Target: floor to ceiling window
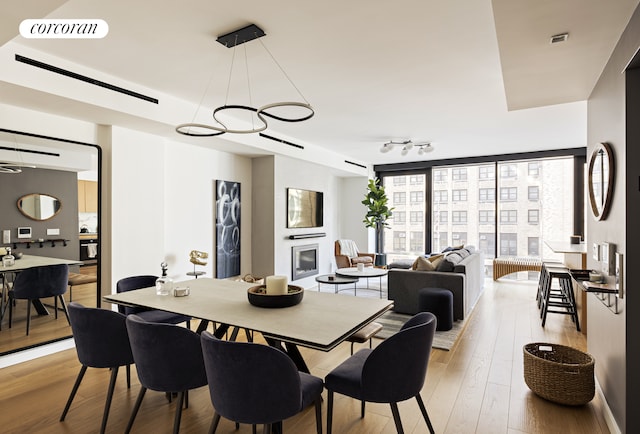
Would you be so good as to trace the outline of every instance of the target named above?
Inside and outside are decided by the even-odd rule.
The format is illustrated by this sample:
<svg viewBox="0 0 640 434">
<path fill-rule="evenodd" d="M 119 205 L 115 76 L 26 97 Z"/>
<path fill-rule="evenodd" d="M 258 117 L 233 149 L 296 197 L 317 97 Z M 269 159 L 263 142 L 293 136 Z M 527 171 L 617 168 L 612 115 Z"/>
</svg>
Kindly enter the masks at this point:
<svg viewBox="0 0 640 434">
<path fill-rule="evenodd" d="M 545 241 L 563 241 L 577 230 L 574 209 L 577 205 L 575 190 L 581 187 L 574 182 L 582 173 L 575 175 L 576 161 L 585 161 L 580 149 L 570 155 L 522 159 L 512 158 L 493 162 L 488 156 L 484 161 L 451 165 L 434 163 L 401 175 L 381 172 L 385 188 L 395 210 L 390 221 L 391 229 L 386 231 L 384 251 L 388 256 L 388 262 L 432 252 L 438 252 L 450 246 L 472 245 L 485 253 L 487 273 L 491 274 L 492 260 L 498 256 L 526 256 L 562 260 L 546 246 Z M 510 278 L 528 278 L 528 273 L 521 273 Z"/>
<path fill-rule="evenodd" d="M 425 199 L 426 185 L 426 174 L 408 175 L 389 176 L 384 178 L 384 187 L 390 202 L 390 206 L 394 208 L 393 215 L 389 222 L 391 229 L 385 230 L 384 247 L 388 263 L 401 259 L 413 258 L 425 253 L 425 215 L 427 203 Z"/>
</svg>

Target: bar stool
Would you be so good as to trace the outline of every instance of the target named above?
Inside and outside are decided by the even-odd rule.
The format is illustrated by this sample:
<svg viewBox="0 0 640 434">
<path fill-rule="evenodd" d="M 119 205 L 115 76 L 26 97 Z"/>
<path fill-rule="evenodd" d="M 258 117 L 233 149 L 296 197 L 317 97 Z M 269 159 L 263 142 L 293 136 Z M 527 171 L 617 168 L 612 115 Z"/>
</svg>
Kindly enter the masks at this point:
<svg viewBox="0 0 640 434">
<path fill-rule="evenodd" d="M 536 298 L 538 308 L 541 309 L 543 300 L 544 289 L 546 285 L 546 281 L 548 278 L 548 274 L 546 271 L 547 267 L 563 268 L 564 266 L 562 263 L 553 261 L 543 261 L 540 273 L 539 280 L 538 288 Z"/>
<path fill-rule="evenodd" d="M 542 327 L 545 326 L 547 314 L 554 313 L 570 315 L 576 326 L 577 331 L 580 331 L 579 320 L 573 291 L 572 280 L 569 270 L 565 267 L 556 267 L 547 266 L 543 267 L 545 276 L 543 281 L 542 290 L 542 305 L 541 309 Z M 558 288 L 553 288 L 553 279 L 557 279 L 559 286 Z M 551 308 L 559 308 L 557 309 L 549 309 Z"/>
</svg>

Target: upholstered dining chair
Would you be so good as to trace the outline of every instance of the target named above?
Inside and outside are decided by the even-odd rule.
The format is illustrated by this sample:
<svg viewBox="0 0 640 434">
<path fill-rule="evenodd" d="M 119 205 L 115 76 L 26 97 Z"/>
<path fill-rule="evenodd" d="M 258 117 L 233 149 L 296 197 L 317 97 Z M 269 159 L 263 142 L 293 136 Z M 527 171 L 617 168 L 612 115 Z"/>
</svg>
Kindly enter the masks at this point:
<svg viewBox="0 0 640 434">
<path fill-rule="evenodd" d="M 264 434 L 271 434 L 271 425 L 276 424 L 300 412 L 312 404 L 315 406 L 317 434 L 322 434 L 321 395 L 323 388 L 322 379 L 299 371 L 292 360 L 280 350 L 263 344 L 220 340 L 205 330 L 201 335 L 201 340 L 211 399 L 214 409 L 214 415 L 209 433 L 214 434 L 221 417 L 241 423 L 256 425 L 263 424 Z"/>
<path fill-rule="evenodd" d="M 327 434 L 332 434 L 332 424 L 334 393 L 338 393 L 361 400 L 361 418 L 365 413 L 365 401 L 390 404 L 397 432 L 403 434 L 403 430 L 397 403 L 415 397 L 431 434 L 434 430 L 420 394 L 424 383 L 436 325 L 436 317 L 430 312 L 421 312 L 408 320 L 398 332 L 386 339 L 373 349 L 362 349 L 332 370 L 325 378 L 325 386 L 328 391 Z"/>
<path fill-rule="evenodd" d="M 119 312 L 126 315 L 135 314 L 147 321 L 152 322 L 175 324 L 186 322 L 189 329 L 191 317 L 155 309 L 118 305 Z M 119 293 L 154 286 L 158 276 L 148 275 L 139 275 L 124 278 L 119 280 L 116 284 L 116 292 Z"/>
<path fill-rule="evenodd" d="M 110 368 L 111 374 L 100 431 L 101 434 L 105 432 L 119 367 L 126 366 L 127 380 L 127 387 L 130 388 L 130 366 L 134 361 L 129 342 L 125 321 L 125 315 L 110 310 L 86 307 L 73 301 L 68 306 L 69 315 L 78 358 L 82 366 L 60 418 L 60 422 L 64 421 L 88 367 L 97 368 Z"/>
<path fill-rule="evenodd" d="M 356 267 L 360 262 L 366 266 L 373 266 L 375 259 L 375 253 L 364 253 L 360 252 L 355 242 L 352 240 L 340 239 L 342 240 L 336 240 L 334 244 L 335 258 L 337 268 L 341 268 Z"/>
<path fill-rule="evenodd" d="M 55 303 L 54 313 L 57 320 L 58 316 L 58 301 L 60 302 L 68 322 L 69 317 L 65 301 L 63 295 L 67 292 L 68 272 L 68 265 L 64 264 L 58 265 L 52 265 L 28 268 L 18 273 L 13 283 L 13 287 L 9 292 L 9 327 L 12 327 L 14 300 L 21 299 L 27 300 L 27 311 L 26 334 L 29 335 L 31 320 L 31 305 L 33 301 L 43 298 L 54 297 Z"/>
<path fill-rule="evenodd" d="M 199 335 L 189 329 L 172 324 L 148 322 L 136 314 L 131 314 L 126 317 L 126 326 L 141 388 L 128 423 L 125 433 L 130 432 L 147 390 L 148 389 L 168 393 L 177 393 L 173 433 L 177 434 L 179 431 L 183 405 L 188 408 L 188 391 L 207 385 L 207 381 Z"/>
</svg>

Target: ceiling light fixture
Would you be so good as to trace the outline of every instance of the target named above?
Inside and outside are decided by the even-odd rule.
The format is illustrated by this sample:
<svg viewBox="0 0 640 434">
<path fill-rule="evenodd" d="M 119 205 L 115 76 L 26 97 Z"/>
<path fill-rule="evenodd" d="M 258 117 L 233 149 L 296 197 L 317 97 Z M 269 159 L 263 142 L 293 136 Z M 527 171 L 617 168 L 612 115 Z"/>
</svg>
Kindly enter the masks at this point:
<svg viewBox="0 0 640 434">
<path fill-rule="evenodd" d="M 410 140 L 399 141 L 395 141 L 391 140 L 383 144 L 380 150 L 382 153 L 386 153 L 390 151 L 397 146 L 402 148 L 400 153 L 404 156 L 408 154 L 410 150 L 414 147 L 418 148 L 418 155 L 422 155 L 425 153 L 433 151 L 433 145 L 429 142 L 419 143 L 415 144 Z"/>
<path fill-rule="evenodd" d="M 245 27 L 218 37 L 216 41 L 228 48 L 233 48 L 232 58 L 224 104 L 214 109 L 212 115 L 216 125 L 210 125 L 192 122 L 178 125 L 175 130 L 182 135 L 201 137 L 217 136 L 225 133 L 246 134 L 257 133 L 267 129 L 267 118 L 285 122 L 303 122 L 314 116 L 314 110 L 268 49 L 259 38 L 265 36 L 264 31 L 254 24 Z M 249 104 L 229 104 L 228 101 L 234 67 L 237 46 L 253 40 L 257 40 L 284 76 L 302 99 L 303 102 L 290 101 L 274 102 L 257 107 L 253 107 L 251 84 L 249 78 L 248 63 L 245 45 L 245 65 L 249 100 Z M 230 128 L 225 125 L 220 118 L 221 114 L 231 111 L 241 111 L 248 112 L 251 117 L 251 128 Z M 302 115 L 296 116 L 276 114 L 277 109 L 292 110 L 302 109 L 307 112 Z M 202 99 L 196 113 L 202 104 Z"/>
</svg>

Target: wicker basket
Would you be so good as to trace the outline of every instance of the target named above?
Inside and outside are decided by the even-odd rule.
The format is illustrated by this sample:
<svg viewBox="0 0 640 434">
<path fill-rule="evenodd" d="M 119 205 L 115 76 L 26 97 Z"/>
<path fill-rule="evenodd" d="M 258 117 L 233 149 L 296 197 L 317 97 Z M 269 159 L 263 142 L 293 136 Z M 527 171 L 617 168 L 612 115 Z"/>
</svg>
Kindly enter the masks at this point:
<svg viewBox="0 0 640 434">
<path fill-rule="evenodd" d="M 543 398 L 556 403 L 567 405 L 584 405 L 593 399 L 595 393 L 594 370 L 594 360 L 592 356 L 573 348 L 561 345 L 544 343 L 531 343 L 523 346 L 524 362 L 524 376 L 527 386 L 535 393 Z"/>
</svg>

